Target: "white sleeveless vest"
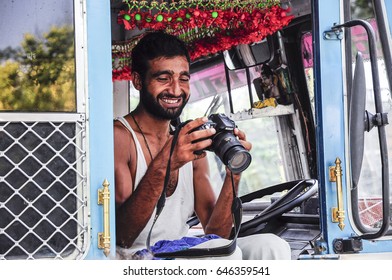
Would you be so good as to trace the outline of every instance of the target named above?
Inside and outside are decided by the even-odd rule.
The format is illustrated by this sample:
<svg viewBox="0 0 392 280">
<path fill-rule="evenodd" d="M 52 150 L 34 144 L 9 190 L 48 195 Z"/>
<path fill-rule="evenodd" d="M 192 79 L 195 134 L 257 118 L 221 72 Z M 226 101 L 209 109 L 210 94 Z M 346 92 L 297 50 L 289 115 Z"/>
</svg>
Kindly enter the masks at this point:
<svg viewBox="0 0 392 280">
<path fill-rule="evenodd" d="M 190 162 L 180 168 L 177 186 L 175 191 L 171 196 L 166 198 L 166 203 L 152 230 L 151 239 L 151 247 L 156 242 L 160 240 L 171 240 L 183 238 L 188 233 L 189 227 L 186 222 L 194 214 L 194 200 L 193 177 L 193 167 L 192 162 Z M 128 123 L 124 118 L 118 118 L 131 133 L 136 144 L 137 158 L 137 167 L 134 185 L 137 186 L 147 170 L 147 164 L 140 144 L 135 133 Z M 146 240 L 152 225 L 156 210 L 154 210 L 154 213 L 145 227 L 134 242 L 131 248 L 127 250 L 127 255 L 135 252 L 146 247 Z M 123 247 L 120 251 L 124 251 Z"/>
</svg>

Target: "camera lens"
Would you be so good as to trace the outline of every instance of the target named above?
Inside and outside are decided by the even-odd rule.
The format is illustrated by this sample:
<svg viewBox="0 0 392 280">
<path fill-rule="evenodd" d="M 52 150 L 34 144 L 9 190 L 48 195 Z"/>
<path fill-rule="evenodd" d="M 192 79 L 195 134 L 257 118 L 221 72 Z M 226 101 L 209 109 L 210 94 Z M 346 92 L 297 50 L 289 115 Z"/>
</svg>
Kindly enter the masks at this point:
<svg viewBox="0 0 392 280">
<path fill-rule="evenodd" d="M 236 127 L 234 121 L 233 121 L 223 114 L 213 114 L 209 116 L 209 121 L 203 125 L 195 129 L 194 131 L 214 127 L 217 132 L 212 138 L 212 144 L 205 150 L 213 151 L 226 166 L 234 173 L 240 173 L 246 169 L 250 165 L 251 161 L 251 155 L 242 145 L 234 134 L 233 132 Z M 196 151 L 195 154 L 200 154 L 204 151 Z"/>
<path fill-rule="evenodd" d="M 249 152 L 243 148 L 238 146 L 234 146 L 236 147 L 232 147 L 232 149 L 228 150 L 224 156 L 227 160 L 227 165 L 230 170 L 234 173 L 240 173 L 246 169 L 250 165 L 251 161 L 251 156 Z"/>
<path fill-rule="evenodd" d="M 234 173 L 239 173 L 243 171 L 250 165 L 251 161 L 251 156 L 249 152 L 245 149 L 232 133 L 223 133 L 218 135 L 214 138 L 213 145 L 213 149 L 218 156 L 227 167 Z"/>
</svg>

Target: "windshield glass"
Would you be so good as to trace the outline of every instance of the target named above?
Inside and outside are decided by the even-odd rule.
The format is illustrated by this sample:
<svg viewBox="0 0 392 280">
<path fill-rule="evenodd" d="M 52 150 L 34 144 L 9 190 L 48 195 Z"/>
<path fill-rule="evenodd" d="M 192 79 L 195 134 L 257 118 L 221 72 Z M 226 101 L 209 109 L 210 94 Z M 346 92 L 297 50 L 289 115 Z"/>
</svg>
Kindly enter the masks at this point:
<svg viewBox="0 0 392 280">
<path fill-rule="evenodd" d="M 247 138 L 252 144 L 252 149 L 250 152 L 252 156 L 252 161 L 250 165 L 242 174 L 239 190 L 240 196 L 260 189 L 286 181 L 285 172 L 283 166 L 282 152 L 279 142 L 276 123 L 274 117 L 262 117 L 245 120 L 236 121 L 236 125 L 247 134 Z M 191 83 L 191 98 L 182 115 L 182 121 L 216 113 L 224 113 L 229 116 L 230 114 L 230 101 L 228 95 L 228 90 L 225 78 L 224 66 L 222 61 L 222 63 L 203 70 L 202 73 L 192 74 Z M 231 92 L 233 108 L 234 112 L 238 112 L 250 107 L 250 101 L 245 70 L 229 71 L 230 78 Z M 225 167 L 213 152 L 207 152 L 211 173 L 211 179 L 217 192 L 219 192 L 225 173 Z M 254 101 L 258 100 L 253 83 L 251 86 L 251 97 Z M 256 68 L 250 68 L 250 77 L 252 81 L 257 76 Z M 203 94 L 204 98 L 200 97 L 202 92 L 207 92 L 210 94 Z"/>
</svg>

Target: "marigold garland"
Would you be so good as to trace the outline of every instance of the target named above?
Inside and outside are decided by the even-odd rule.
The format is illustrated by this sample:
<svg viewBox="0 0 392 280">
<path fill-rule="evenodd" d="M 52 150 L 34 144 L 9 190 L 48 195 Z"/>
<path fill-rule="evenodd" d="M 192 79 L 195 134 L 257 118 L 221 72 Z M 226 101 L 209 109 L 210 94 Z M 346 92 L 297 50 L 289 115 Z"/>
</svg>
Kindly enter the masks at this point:
<svg viewBox="0 0 392 280">
<path fill-rule="evenodd" d="M 154 30 L 161 30 L 177 36 L 186 42 L 192 61 L 229 49 L 240 44 L 246 44 L 258 42 L 286 26 L 292 20 L 293 16 L 287 15 L 287 11 L 279 6 L 279 0 L 249 0 L 245 1 L 233 0 L 183 0 L 170 2 L 162 0 L 158 1 L 148 1 L 122 0 L 128 5 L 128 9 L 120 11 L 118 15 L 118 23 L 128 30 L 138 29 L 147 31 Z M 113 45 L 113 57 L 116 64 L 113 68 L 113 80 L 130 80 L 129 56 L 132 49 L 139 39 L 140 35 L 126 42 L 117 43 Z"/>
</svg>

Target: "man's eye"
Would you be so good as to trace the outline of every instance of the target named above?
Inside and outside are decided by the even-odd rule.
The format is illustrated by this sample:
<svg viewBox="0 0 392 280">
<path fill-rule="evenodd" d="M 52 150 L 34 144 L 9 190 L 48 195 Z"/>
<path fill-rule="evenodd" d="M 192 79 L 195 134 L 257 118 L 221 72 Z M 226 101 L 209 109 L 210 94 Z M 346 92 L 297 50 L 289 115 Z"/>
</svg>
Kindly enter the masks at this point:
<svg viewBox="0 0 392 280">
<path fill-rule="evenodd" d="M 188 77 L 182 77 L 179 79 L 183 82 L 189 82 L 190 78 Z"/>
<path fill-rule="evenodd" d="M 157 80 L 160 81 L 164 82 L 169 81 L 169 78 L 167 77 L 157 77 Z"/>
</svg>

